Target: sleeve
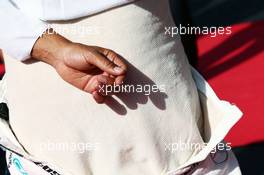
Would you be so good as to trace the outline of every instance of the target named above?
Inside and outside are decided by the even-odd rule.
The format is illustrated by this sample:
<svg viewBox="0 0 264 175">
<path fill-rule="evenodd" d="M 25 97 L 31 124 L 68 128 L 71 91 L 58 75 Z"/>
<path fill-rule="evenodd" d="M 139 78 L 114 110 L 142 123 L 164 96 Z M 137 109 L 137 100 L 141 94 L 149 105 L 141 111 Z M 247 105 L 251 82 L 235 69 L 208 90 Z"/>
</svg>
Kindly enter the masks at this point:
<svg viewBox="0 0 264 175">
<path fill-rule="evenodd" d="M 32 48 L 36 41 L 42 34 L 47 28 L 47 24 L 40 20 L 36 18 L 31 17 L 25 14 L 17 8 L 16 4 L 12 3 L 11 0 L 0 0 L 0 19 L 1 23 L 0 30 L 0 48 L 5 52 L 11 56 L 18 60 L 23 61 L 29 58 Z"/>
</svg>

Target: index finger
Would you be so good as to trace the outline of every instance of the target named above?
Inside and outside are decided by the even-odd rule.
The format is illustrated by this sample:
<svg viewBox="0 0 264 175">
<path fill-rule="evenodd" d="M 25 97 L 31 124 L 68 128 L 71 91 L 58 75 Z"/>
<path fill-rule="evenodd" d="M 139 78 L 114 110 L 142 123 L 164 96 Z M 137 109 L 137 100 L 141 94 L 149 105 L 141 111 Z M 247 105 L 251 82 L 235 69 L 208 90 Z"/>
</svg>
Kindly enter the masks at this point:
<svg viewBox="0 0 264 175">
<path fill-rule="evenodd" d="M 127 65 L 124 60 L 124 58 L 112 50 L 104 48 L 99 48 L 99 51 L 112 62 L 116 65 L 126 71 L 123 72 L 126 72 L 127 70 Z"/>
</svg>

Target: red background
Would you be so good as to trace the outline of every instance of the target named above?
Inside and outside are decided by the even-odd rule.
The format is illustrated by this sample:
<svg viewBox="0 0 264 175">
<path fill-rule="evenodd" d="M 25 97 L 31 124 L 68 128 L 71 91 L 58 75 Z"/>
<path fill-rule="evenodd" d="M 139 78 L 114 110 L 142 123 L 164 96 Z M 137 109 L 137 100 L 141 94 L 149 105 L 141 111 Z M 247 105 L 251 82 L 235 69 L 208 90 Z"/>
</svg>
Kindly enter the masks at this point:
<svg viewBox="0 0 264 175">
<path fill-rule="evenodd" d="M 232 143 L 233 146 L 240 146 L 255 142 L 259 142 L 264 140 L 264 91 L 264 29 L 264 21 L 257 22 L 253 22 L 234 25 L 232 27 L 232 35 L 218 36 L 214 38 L 207 36 L 200 36 L 197 41 L 199 56 L 199 69 L 220 98 L 231 102 L 237 105 L 244 114 L 242 118 L 230 132 L 226 138 L 227 141 Z"/>
</svg>

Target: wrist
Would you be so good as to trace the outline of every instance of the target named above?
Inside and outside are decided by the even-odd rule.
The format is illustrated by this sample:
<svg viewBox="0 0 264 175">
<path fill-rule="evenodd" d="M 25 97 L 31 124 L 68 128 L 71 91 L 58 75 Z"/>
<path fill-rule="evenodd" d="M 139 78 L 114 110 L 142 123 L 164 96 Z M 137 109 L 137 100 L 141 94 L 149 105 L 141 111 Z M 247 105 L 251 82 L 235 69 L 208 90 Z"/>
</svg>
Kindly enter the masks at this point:
<svg viewBox="0 0 264 175">
<path fill-rule="evenodd" d="M 59 62 L 60 62 L 63 57 L 62 53 L 64 53 L 64 51 L 72 42 L 68 40 L 62 36 L 58 34 L 52 29 L 49 29 L 45 32 L 44 32 L 42 36 L 38 38 L 38 39 L 34 45 L 31 54 L 31 56 L 36 59 L 40 61 L 42 61 L 54 67 Z"/>
</svg>

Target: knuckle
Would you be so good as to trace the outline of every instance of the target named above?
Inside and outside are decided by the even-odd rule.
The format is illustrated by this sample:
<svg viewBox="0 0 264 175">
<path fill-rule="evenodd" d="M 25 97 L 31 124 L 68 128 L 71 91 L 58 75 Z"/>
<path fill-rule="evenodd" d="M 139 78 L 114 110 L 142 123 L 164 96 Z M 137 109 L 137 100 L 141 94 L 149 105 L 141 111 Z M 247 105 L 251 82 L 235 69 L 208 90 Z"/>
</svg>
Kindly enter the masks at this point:
<svg viewBox="0 0 264 175">
<path fill-rule="evenodd" d="M 83 57 L 85 58 L 88 63 L 91 63 L 96 60 L 96 57 L 94 52 L 90 51 L 89 51 L 85 53 L 84 53 Z"/>
<path fill-rule="evenodd" d="M 104 64 L 105 67 L 110 68 L 114 67 L 114 64 L 113 63 L 109 61 L 105 61 Z"/>
<path fill-rule="evenodd" d="M 116 59 L 117 55 L 113 50 L 107 49 L 105 51 L 105 56 L 112 61 L 114 61 Z"/>
</svg>

